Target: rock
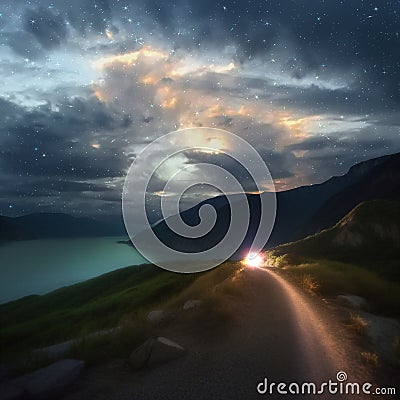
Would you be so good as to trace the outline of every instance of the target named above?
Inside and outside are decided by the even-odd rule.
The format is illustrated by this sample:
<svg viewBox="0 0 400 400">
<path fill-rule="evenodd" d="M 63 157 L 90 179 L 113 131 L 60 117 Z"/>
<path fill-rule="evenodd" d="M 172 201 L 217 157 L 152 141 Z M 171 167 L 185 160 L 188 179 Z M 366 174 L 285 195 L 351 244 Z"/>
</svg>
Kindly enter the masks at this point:
<svg viewBox="0 0 400 400">
<path fill-rule="evenodd" d="M 357 309 L 363 309 L 367 307 L 367 301 L 363 298 L 359 296 L 355 295 L 349 295 L 341 295 L 337 296 L 338 301 L 343 304 L 351 307 Z"/>
<path fill-rule="evenodd" d="M 8 382 L 3 382 L 1 383 L 0 384 L 0 398 L 3 400 L 23 400 L 24 398 L 24 394 L 23 390 L 19 387 L 12 384 Z"/>
<path fill-rule="evenodd" d="M 129 358 L 129 363 L 132 368 L 136 370 L 140 369 L 146 366 L 147 363 L 150 357 L 151 352 L 155 341 L 157 339 L 151 338 L 150 338 L 132 352 Z"/>
<path fill-rule="evenodd" d="M 129 363 L 132 368 L 136 370 L 146 367 L 151 367 L 157 365 L 162 364 L 180 357 L 185 354 L 185 349 L 178 344 L 164 337 L 158 337 L 149 339 L 139 347 L 133 351 L 129 358 Z"/>
<path fill-rule="evenodd" d="M 158 323 L 166 321 L 171 318 L 172 315 L 171 312 L 163 310 L 156 310 L 149 312 L 147 316 L 148 321 L 152 322 L 153 323 Z"/>
<path fill-rule="evenodd" d="M 13 380 L 12 384 L 23 389 L 27 399 L 40 400 L 61 395 L 66 388 L 79 377 L 85 366 L 84 362 L 80 360 L 64 359 L 50 365 L 44 368 L 42 368 Z"/>
<path fill-rule="evenodd" d="M 161 364 L 182 357 L 185 353 L 185 349 L 178 344 L 164 337 L 158 337 L 154 342 L 150 356 L 147 362 L 147 366 L 153 366 Z"/>
<path fill-rule="evenodd" d="M 367 312 L 361 311 L 359 314 L 367 323 L 366 331 L 368 336 L 374 345 L 374 348 L 376 352 L 382 360 L 389 364 L 398 365 L 399 359 L 395 350 L 395 344 L 400 336 L 400 322 L 396 319 L 374 315 Z"/>
<path fill-rule="evenodd" d="M 72 339 L 67 341 L 49 346 L 33 350 L 33 354 L 47 357 L 51 360 L 58 360 L 62 358 L 69 351 L 70 351 L 73 346 L 79 342 L 79 340 L 77 339 Z"/>
<path fill-rule="evenodd" d="M 193 300 L 189 300 L 184 303 L 183 308 L 185 310 L 186 310 L 201 306 L 203 302 L 202 300 L 194 299 Z"/>
<path fill-rule="evenodd" d="M 79 344 L 82 339 L 75 338 L 73 339 L 45 347 L 39 348 L 32 351 L 32 354 L 42 356 L 44 356 L 53 361 L 59 360 L 66 356 L 66 355 L 73 347 L 75 345 Z M 89 339 L 94 337 L 110 335 L 116 333 L 121 328 L 117 326 L 117 327 L 109 329 L 97 331 L 86 335 L 84 339 Z"/>
</svg>

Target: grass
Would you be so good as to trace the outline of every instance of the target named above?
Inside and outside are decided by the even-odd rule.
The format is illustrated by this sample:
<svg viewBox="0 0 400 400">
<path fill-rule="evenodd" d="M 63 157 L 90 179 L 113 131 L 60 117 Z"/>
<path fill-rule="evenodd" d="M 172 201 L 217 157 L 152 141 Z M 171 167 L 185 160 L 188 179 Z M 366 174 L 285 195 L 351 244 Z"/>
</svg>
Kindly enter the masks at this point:
<svg viewBox="0 0 400 400">
<path fill-rule="evenodd" d="M 57 343 L 73 338 L 82 337 L 92 332 L 121 325 L 124 321 L 137 319 L 148 309 L 166 301 L 180 292 L 197 278 L 199 274 L 178 274 L 165 271 L 150 265 L 145 265 L 120 269 L 82 283 L 63 288 L 42 296 L 31 296 L 9 303 L 0 306 L 1 323 L 0 336 L 1 361 L 6 361 L 27 353 L 32 349 Z"/>
<path fill-rule="evenodd" d="M 350 329 L 357 333 L 358 335 L 363 336 L 366 334 L 367 327 L 368 325 L 367 323 L 361 316 L 357 315 L 351 315 L 350 317 L 350 321 L 347 325 Z"/>
<path fill-rule="evenodd" d="M 311 289 L 316 286 L 319 294 L 327 296 L 336 296 L 340 294 L 354 294 L 365 298 L 370 305 L 372 311 L 384 316 L 400 317 L 400 284 L 396 282 L 392 282 L 367 269 L 358 266 L 353 264 L 330 260 L 306 259 L 296 255 L 281 255 L 275 258 L 270 253 L 269 258 L 272 264 L 283 269 L 286 275 L 301 286 Z"/>
<path fill-rule="evenodd" d="M 84 360 L 89 365 L 94 365 L 112 358 L 126 358 L 130 352 L 149 337 L 154 335 L 154 328 L 144 316 L 140 316 L 135 318 L 125 318 L 121 323 L 116 331 L 107 335 L 84 336 L 81 340 L 74 345 L 68 355 L 70 357 Z"/>
<path fill-rule="evenodd" d="M 310 274 L 304 274 L 301 278 L 301 285 L 303 288 L 303 289 L 312 294 L 314 294 L 318 289 L 320 285 L 314 279 Z"/>
<path fill-rule="evenodd" d="M 400 270 L 399 266 L 400 252 L 399 240 L 400 236 L 400 201 L 375 200 L 361 203 L 350 212 L 333 227 L 325 230 L 301 240 L 279 246 L 270 252 L 279 264 L 298 264 L 303 261 L 313 259 L 319 260 L 324 259 L 361 266 L 381 277 L 400 284 Z"/>
<path fill-rule="evenodd" d="M 52 360 L 42 355 L 32 354 L 31 350 L 72 339 L 79 339 L 66 356 L 82 359 L 91 365 L 113 358 L 128 357 L 132 350 L 149 337 L 155 335 L 156 326 L 148 321 L 146 317 L 148 312 L 156 308 L 181 310 L 185 301 L 191 299 L 203 299 L 203 305 L 187 314 L 195 324 L 205 330 L 221 327 L 230 319 L 230 313 L 224 298 L 239 293 L 233 278 L 240 264 L 227 262 L 209 272 L 194 274 L 179 274 L 165 271 L 150 265 L 137 266 L 120 269 L 82 283 L 63 288 L 42 296 L 32 296 L 9 303 L 0 306 L 0 313 L 2 321 L 0 329 L 1 362 L 13 362 L 18 359 L 16 374 L 30 371 L 49 364 Z M 93 332 L 118 327 L 110 333 L 93 335 Z"/>
<path fill-rule="evenodd" d="M 362 352 L 361 355 L 365 363 L 371 366 L 376 367 L 379 365 L 379 358 L 377 354 L 373 352 Z"/>
<path fill-rule="evenodd" d="M 166 303 L 167 307 L 174 308 L 182 306 L 187 300 L 203 298 L 211 296 L 217 289 L 216 289 L 221 283 L 229 281 L 233 274 L 241 267 L 240 263 L 232 262 L 227 262 L 216 268 L 204 274 L 199 275 L 192 283 L 185 288 L 176 296 Z"/>
<path fill-rule="evenodd" d="M 214 337 L 218 336 L 218 333 L 224 334 L 232 321 L 235 311 L 232 307 L 235 302 L 243 296 L 243 285 L 240 284 L 238 277 L 240 274 L 241 264 L 237 262 L 226 262 L 220 266 L 200 276 L 177 296 L 171 299 L 166 305 L 169 309 L 182 310 L 182 307 L 187 300 L 194 299 L 198 299 L 202 300 L 202 305 L 193 309 L 188 312 L 184 312 L 180 320 L 190 329 L 192 334 L 200 337 L 209 336 L 211 331 Z"/>
</svg>

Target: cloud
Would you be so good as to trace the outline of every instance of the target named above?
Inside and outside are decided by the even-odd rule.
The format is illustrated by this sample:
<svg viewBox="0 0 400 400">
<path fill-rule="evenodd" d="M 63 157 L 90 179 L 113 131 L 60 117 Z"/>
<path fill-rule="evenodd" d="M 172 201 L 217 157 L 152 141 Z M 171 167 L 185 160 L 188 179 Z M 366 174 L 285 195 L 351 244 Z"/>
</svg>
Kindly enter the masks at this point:
<svg viewBox="0 0 400 400">
<path fill-rule="evenodd" d="M 23 17 L 23 29 L 34 36 L 34 37 L 43 48 L 48 49 L 52 49 L 59 46 L 67 37 L 67 27 L 65 21 L 61 15 L 53 13 L 52 11 L 43 7 L 39 7 L 38 9 L 27 9 Z"/>
<path fill-rule="evenodd" d="M 66 18 L 74 29 L 83 35 L 85 35 L 89 32 L 104 33 L 107 28 L 111 29 L 111 31 L 116 31 L 116 28 L 112 24 L 112 10 L 110 2 L 107 0 L 97 0 L 94 2 L 90 0 L 74 0 L 74 5 L 67 8 L 66 14 Z"/>
<path fill-rule="evenodd" d="M 124 154 L 123 148 L 129 136 L 130 122 L 124 115 L 100 102 L 92 96 L 87 98 L 79 98 L 54 104 L 47 104 L 31 109 L 23 107 L 4 99 L 0 99 L 2 109 L 8 117 L 2 119 L 0 129 L 0 164 L 2 172 L 0 183 L 1 190 L 10 200 L 17 199 L 22 203 L 32 203 L 34 197 L 45 197 L 46 201 L 69 202 L 72 208 L 78 198 L 94 198 L 101 202 L 117 201 L 120 197 L 123 178 L 130 163 L 128 155 Z M 90 212 L 89 202 L 85 205 L 86 212 Z M 11 186 L 9 182 L 14 182 Z"/>
<path fill-rule="evenodd" d="M 130 122 L 126 117 L 107 107 L 93 97 L 86 100 L 80 98 L 58 104 L 56 110 L 49 103 L 31 110 L 19 107 L 3 100 L 3 104 L 15 118 L 3 120 L 2 132 L 7 132 L 7 135 L 2 134 L 1 139 L 3 149 L 1 161 L 3 171 L 22 175 L 39 176 L 74 176 L 82 179 L 91 178 L 123 176 L 128 165 L 126 158 L 122 154 L 115 137 L 113 139 L 113 132 L 130 126 Z"/>
<path fill-rule="evenodd" d="M 90 200 L 100 209 L 116 210 L 124 175 L 129 164 L 142 147 L 166 132 L 187 127 L 210 126 L 229 130 L 245 138 L 258 150 L 270 169 L 278 190 L 317 182 L 343 172 L 353 163 L 400 149 L 398 131 L 400 39 L 397 33 L 398 17 L 390 3 L 373 5 L 357 0 L 343 4 L 316 1 L 302 2 L 226 1 L 222 4 L 214 1 L 177 1 L 167 5 L 154 0 L 121 2 L 78 0 L 48 4 L 41 0 L 28 4 L 21 0 L 14 0 L 12 13 L 0 3 L 2 38 L 2 60 L 0 70 L 4 80 L 0 104 L 3 118 L 0 124 L 0 186 L 10 199 L 29 205 L 29 193 L 45 207 L 83 207 L 90 213 Z M 214 155 L 214 161 L 229 166 L 246 180 L 240 169 L 219 155 Z M 210 155 L 188 155 L 183 164 L 200 160 L 212 161 Z M 160 191 L 165 180 L 158 179 L 153 190 Z M 17 185 L 12 196 L 12 180 L 20 180 L 24 186 Z"/>
<path fill-rule="evenodd" d="M 18 55 L 29 58 L 34 59 L 41 57 L 44 55 L 42 48 L 32 35 L 24 31 L 19 31 L 11 33 L 6 33 L 5 38 L 7 45 Z"/>
</svg>

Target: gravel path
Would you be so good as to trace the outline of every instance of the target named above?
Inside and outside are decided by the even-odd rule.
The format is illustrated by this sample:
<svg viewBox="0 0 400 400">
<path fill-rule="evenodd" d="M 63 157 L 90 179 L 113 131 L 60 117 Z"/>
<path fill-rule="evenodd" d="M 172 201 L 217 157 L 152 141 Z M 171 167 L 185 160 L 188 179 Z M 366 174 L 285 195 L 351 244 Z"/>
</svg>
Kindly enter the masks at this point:
<svg viewBox="0 0 400 400">
<path fill-rule="evenodd" d="M 164 400 L 261 399 L 306 399 L 310 396 L 257 394 L 257 385 L 266 377 L 269 382 L 313 382 L 317 384 L 331 379 L 336 382 L 337 371 L 346 371 L 351 382 L 363 381 L 367 378 L 364 371 L 358 369 L 358 361 L 353 361 L 345 333 L 338 322 L 328 314 L 327 309 L 318 299 L 310 299 L 295 289 L 279 276 L 269 270 L 253 269 L 244 271 L 242 278 L 245 295 L 235 301 L 235 323 L 225 332 L 216 333 L 201 326 L 187 328 L 182 325 L 170 326 L 163 334 L 186 348 L 188 352 L 185 357 L 157 367 L 134 374 L 122 359 L 88 370 L 62 400 L 119 400 L 160 399 Z M 310 398 L 341 399 L 347 397 L 336 395 L 331 397 L 325 394 Z"/>
</svg>

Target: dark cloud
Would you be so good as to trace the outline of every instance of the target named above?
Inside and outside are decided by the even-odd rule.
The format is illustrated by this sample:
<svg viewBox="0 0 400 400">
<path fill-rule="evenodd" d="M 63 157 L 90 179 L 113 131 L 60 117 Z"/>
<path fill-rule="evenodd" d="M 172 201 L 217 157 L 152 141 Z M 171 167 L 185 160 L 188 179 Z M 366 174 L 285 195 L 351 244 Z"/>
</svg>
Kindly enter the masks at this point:
<svg viewBox="0 0 400 400">
<path fill-rule="evenodd" d="M 250 2 L 228 0 L 220 3 L 210 0 L 188 2 L 181 0 L 169 2 L 150 0 L 139 2 L 127 1 L 123 4 L 101 0 L 94 2 L 90 0 L 80 1 L 75 0 L 67 5 L 60 4 L 49 9 L 39 6 L 34 9 L 30 8 L 25 11 L 23 21 L 24 30 L 32 35 L 43 48 L 52 49 L 65 40 L 68 32 L 66 22 L 82 36 L 90 32 L 103 34 L 106 29 L 117 33 L 119 25 L 132 32 L 135 37 L 155 33 L 165 38 L 171 46 L 195 52 L 200 48 L 213 49 L 222 49 L 228 46 L 235 46 L 237 59 L 242 62 L 257 58 L 275 58 L 296 79 L 303 79 L 308 73 L 328 74 L 340 71 L 354 71 L 354 78 L 361 105 L 372 98 L 393 101 L 397 104 L 400 99 L 399 88 L 400 38 L 398 31 L 400 16 L 397 2 L 366 3 L 361 0 L 355 0 L 341 3 L 312 0 L 307 2 L 279 2 L 256 0 Z M 30 41 L 13 35 L 9 40 L 10 46 L 20 54 L 28 54 Z M 121 45 L 124 50 L 135 47 L 134 41 L 126 39 L 124 43 L 115 43 L 114 48 Z M 133 18 L 137 23 L 133 26 L 127 22 Z M 31 49 L 31 53 L 36 54 L 38 49 Z"/>
<path fill-rule="evenodd" d="M 60 15 L 54 14 L 51 10 L 41 7 L 37 9 L 27 9 L 23 17 L 23 29 L 33 35 L 43 48 L 50 49 L 57 47 L 64 41 L 67 35 L 67 27 L 64 18 Z"/>
<path fill-rule="evenodd" d="M 270 171 L 271 175 L 273 179 L 282 179 L 294 177 L 296 168 L 295 167 L 296 159 L 291 152 L 283 151 L 279 151 L 264 149 L 259 149 L 259 153 L 265 162 Z"/>
<path fill-rule="evenodd" d="M 85 100 L 78 98 L 58 105 L 58 110 L 54 111 L 50 105 L 44 105 L 33 110 L 19 108 L 12 103 L 2 100 L 3 106 L 9 110 L 9 115 L 15 114 L 15 118 L 4 120 L 1 129 L 3 133 L 0 139 L 2 143 L 1 161 L 3 172 L 21 175 L 75 177 L 81 179 L 105 177 L 118 177 L 123 176 L 128 165 L 128 159 L 122 154 L 118 141 L 111 143 L 106 141 L 111 140 L 113 131 L 122 127 L 126 127 L 129 121 L 94 98 Z"/>
<path fill-rule="evenodd" d="M 188 124 L 208 124 L 241 134 L 258 150 L 270 169 L 273 177 L 291 187 L 320 181 L 345 172 L 355 162 L 399 150 L 400 42 L 398 31 L 400 13 L 397 1 L 369 3 L 361 0 L 331 2 L 312 0 L 306 2 L 261 0 L 216 2 L 212 0 L 171 2 L 150 0 L 136 1 L 81 0 L 53 3 L 43 0 L 29 2 L 15 0 L 12 13 L 0 4 L 0 12 L 8 17 L 0 19 L 1 35 L 6 57 L 0 64 L 6 98 L 0 98 L 2 117 L 0 124 L 0 193 L 21 208 L 37 201 L 47 210 L 69 205 L 90 211 L 89 203 L 108 211 L 115 210 L 120 200 L 121 183 L 136 150 L 132 145 L 146 144 L 161 134 Z M 101 86 L 108 104 L 96 99 L 88 88 L 91 76 L 84 80 L 85 72 L 77 67 L 103 57 L 137 50 L 146 44 L 166 52 L 173 50 L 164 64 L 150 65 L 143 56 L 134 67 L 119 63 L 103 69 Z M 205 65 L 235 62 L 237 70 L 220 73 L 211 69 L 166 77 L 183 55 Z M 252 191 L 250 179 L 242 169 L 226 157 L 190 154 L 187 162 L 213 162 L 235 172 Z M 36 82 L 33 88 L 14 90 L 7 82 L 11 75 Z M 321 126 L 302 131 L 301 118 L 320 116 Z M 147 74 L 156 75 L 158 84 L 147 84 L 139 80 Z M 52 80 L 51 91 L 41 86 L 48 74 Z M 67 87 L 71 71 L 80 83 Z M 173 96 L 177 97 L 175 107 L 168 108 L 168 102 Z M 160 95 L 160 86 L 167 87 L 167 96 Z M 268 119 L 263 116 L 274 113 L 276 117 Z M 214 111 L 207 114 L 208 109 L 217 104 Z M 7 46 L 15 52 L 10 57 Z M 162 189 L 161 180 L 154 185 Z"/>
<path fill-rule="evenodd" d="M 312 72 L 322 73 L 352 70 L 356 72 L 357 86 L 361 94 L 362 88 L 369 87 L 370 93 L 362 93 L 363 97 L 370 97 L 373 93 L 396 102 L 400 101 L 400 93 L 398 85 L 400 78 L 399 66 L 400 60 L 400 37 L 398 33 L 400 14 L 397 2 L 366 3 L 361 0 L 341 2 L 323 2 L 315 0 L 304 2 L 281 2 L 258 0 L 249 2 L 228 0 L 221 3 L 210 0 L 189 3 L 180 0 L 163 15 L 160 2 L 152 1 L 147 3 L 146 10 L 163 31 L 174 37 L 178 48 L 197 48 L 200 43 L 209 48 L 216 47 L 221 48 L 231 45 L 237 46 L 237 56 L 240 61 L 266 56 L 279 58 L 282 65 L 289 68 L 293 77 L 299 79 Z M 191 28 L 184 34 L 186 26 Z M 176 36 L 177 31 L 183 34 Z"/>
<path fill-rule="evenodd" d="M 35 59 L 43 56 L 44 53 L 40 44 L 36 41 L 32 35 L 26 32 L 22 31 L 16 31 L 18 32 L 9 33 L 5 34 L 5 40 L 9 47 L 18 55 L 31 59 Z"/>
<path fill-rule="evenodd" d="M 75 5 L 67 10 L 66 15 L 66 19 L 68 20 L 72 27 L 82 34 L 90 32 L 103 33 L 107 27 L 114 31 L 117 29 L 111 24 L 112 16 L 112 11 L 110 3 L 108 0 L 96 0 L 98 1 L 87 0 L 77 1 L 75 0 Z"/>
<path fill-rule="evenodd" d="M 201 163 L 213 164 L 225 169 L 235 176 L 243 186 L 244 190 L 251 192 L 253 191 L 257 191 L 257 187 L 246 166 L 241 164 L 229 155 L 221 154 L 214 155 L 201 152 L 193 151 L 185 155 L 188 157 L 188 164 Z M 258 152 L 267 166 L 273 179 L 282 179 L 291 177 L 295 174 L 289 170 L 294 167 L 295 157 L 290 151 L 284 152 L 279 152 L 274 150 L 258 148 Z M 249 165 L 253 165 L 253 161 L 249 160 Z"/>
<path fill-rule="evenodd" d="M 119 201 L 121 191 L 121 182 L 115 182 L 110 186 L 106 181 L 123 178 L 130 162 L 121 149 L 121 140 L 120 133 L 130 124 L 125 117 L 92 97 L 85 100 L 80 98 L 58 104 L 57 110 L 49 104 L 32 109 L 19 106 L 12 102 L 0 98 L 0 106 L 7 117 L 0 122 L 0 163 L 2 174 L 0 181 L 1 194 L 11 201 L 21 202 L 20 209 L 25 205 L 34 202 L 34 198 L 44 198 L 49 202 L 51 198 L 59 204 L 68 202 L 73 208 L 77 198 L 94 198 L 105 201 Z M 90 214 L 89 201 L 84 209 Z"/>
</svg>

